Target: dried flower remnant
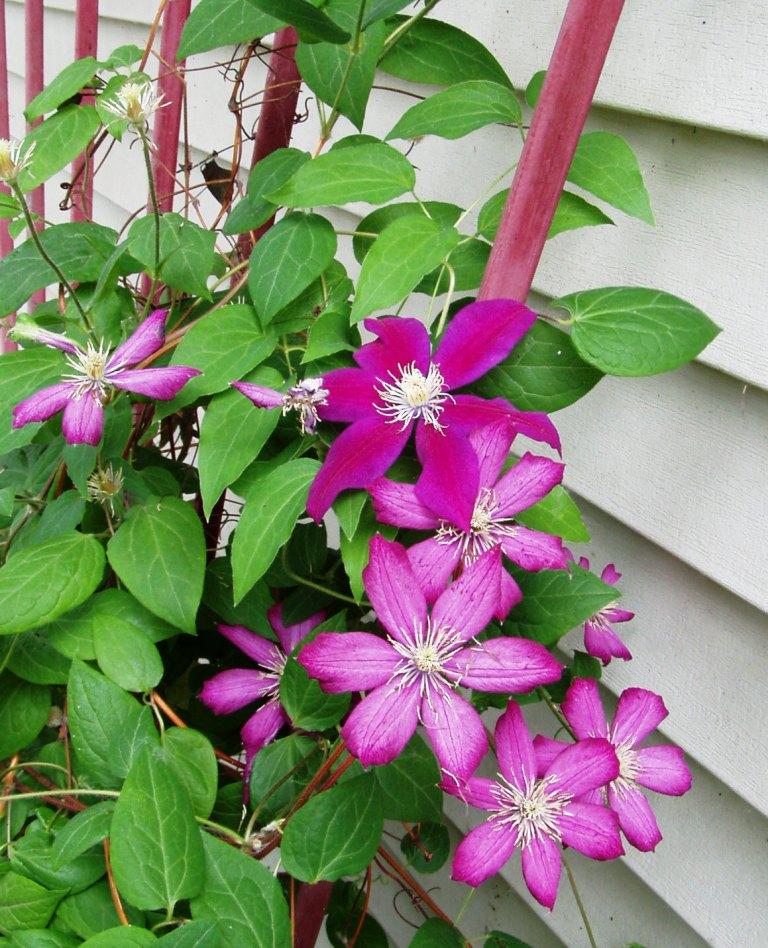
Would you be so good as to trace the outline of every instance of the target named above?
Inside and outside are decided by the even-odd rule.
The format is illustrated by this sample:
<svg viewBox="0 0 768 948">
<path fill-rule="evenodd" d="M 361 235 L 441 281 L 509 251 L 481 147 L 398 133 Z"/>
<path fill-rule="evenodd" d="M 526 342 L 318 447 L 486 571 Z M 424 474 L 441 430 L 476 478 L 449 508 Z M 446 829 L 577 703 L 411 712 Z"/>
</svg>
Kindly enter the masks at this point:
<svg viewBox="0 0 768 948">
<path fill-rule="evenodd" d="M 3 182 L 15 184 L 21 172 L 28 166 L 34 152 L 36 143 L 34 142 L 27 144 L 24 140 L 6 139 L 0 139 L 0 178 Z"/>
<path fill-rule="evenodd" d="M 126 122 L 139 132 L 144 132 L 151 118 L 157 110 L 168 104 L 163 102 L 163 96 L 157 93 L 150 82 L 135 83 L 129 82 L 124 84 L 114 98 L 104 102 L 104 108 L 120 120 Z"/>
<path fill-rule="evenodd" d="M 108 509 L 110 514 L 114 515 L 115 511 L 114 504 L 116 498 L 122 490 L 124 478 L 122 472 L 113 468 L 111 463 L 106 468 L 98 467 L 90 476 L 87 481 L 87 492 L 90 499 Z"/>
<path fill-rule="evenodd" d="M 245 382 L 235 382 L 231 385 L 252 401 L 255 406 L 263 408 L 281 408 L 283 417 L 294 410 L 299 414 L 300 429 L 302 434 L 314 434 L 320 417 L 319 408 L 328 404 L 328 391 L 323 386 L 323 380 L 319 378 L 306 378 L 283 393 L 267 387 Z"/>
</svg>

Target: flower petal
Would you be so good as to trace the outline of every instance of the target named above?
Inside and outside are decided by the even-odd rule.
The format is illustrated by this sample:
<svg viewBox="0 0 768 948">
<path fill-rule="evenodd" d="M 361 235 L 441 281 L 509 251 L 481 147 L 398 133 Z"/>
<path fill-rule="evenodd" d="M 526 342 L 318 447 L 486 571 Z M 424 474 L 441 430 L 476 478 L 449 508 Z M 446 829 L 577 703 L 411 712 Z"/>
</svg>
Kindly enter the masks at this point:
<svg viewBox="0 0 768 948">
<path fill-rule="evenodd" d="M 599 693 L 597 681 L 591 678 L 577 678 L 571 684 L 561 705 L 562 711 L 578 739 L 583 739 L 589 737 L 608 737 L 608 727 Z"/>
<path fill-rule="evenodd" d="M 421 502 L 417 496 L 413 485 L 394 481 L 381 477 L 372 483 L 369 488 L 375 513 L 379 522 L 394 525 L 402 528 L 436 530 L 439 525 L 439 520 L 431 510 Z"/>
<path fill-rule="evenodd" d="M 282 727 L 290 721 L 276 698 L 265 703 L 250 717 L 241 730 L 241 737 L 248 757 L 252 757 L 275 737 Z"/>
<path fill-rule="evenodd" d="M 596 860 L 608 860 L 616 858 L 624 854 L 619 832 L 619 822 L 616 813 L 604 807 L 576 801 L 570 803 L 558 818 L 557 823 L 564 843 L 586 856 Z"/>
<path fill-rule="evenodd" d="M 451 874 L 451 879 L 476 887 L 501 870 L 513 854 L 516 846 L 516 833 L 506 825 L 492 819 L 471 830 L 458 846 L 453 859 Z"/>
<path fill-rule="evenodd" d="M 236 668 L 221 672 L 205 682 L 200 693 L 200 700 L 217 715 L 229 714 L 237 711 L 256 700 L 263 697 L 275 688 L 279 678 L 273 674 L 269 674 L 253 669 L 240 669 Z"/>
<path fill-rule="evenodd" d="M 654 813 L 648 801 L 640 790 L 630 787 L 622 788 L 621 793 L 610 787 L 608 791 L 609 806 L 617 813 L 621 829 L 627 839 L 634 847 L 643 852 L 653 851 L 662 838 Z"/>
<path fill-rule="evenodd" d="M 454 404 L 446 404 L 440 421 L 444 424 L 457 427 L 466 432 L 504 419 L 508 420 L 516 434 L 522 434 L 536 441 L 547 443 L 556 450 L 560 451 L 560 440 L 554 425 L 546 414 L 535 412 L 521 412 L 503 398 L 486 400 L 474 395 L 456 395 Z"/>
<path fill-rule="evenodd" d="M 690 771 L 684 760 L 684 754 L 681 748 L 669 745 L 638 748 L 636 760 L 639 770 L 635 779 L 637 783 L 646 788 L 662 794 L 677 796 L 683 795 L 691 789 L 692 779 Z"/>
<path fill-rule="evenodd" d="M 269 409 L 283 406 L 283 394 L 271 388 L 244 382 L 232 382 L 231 386 L 236 389 L 244 395 L 257 407 Z"/>
<path fill-rule="evenodd" d="M 533 741 L 534 748 L 537 766 L 537 776 L 542 777 L 557 757 L 562 752 L 571 745 L 566 742 L 557 740 L 541 735 L 537 735 Z"/>
<path fill-rule="evenodd" d="M 107 372 L 135 365 L 147 358 L 155 352 L 162 346 L 165 336 L 165 326 L 168 313 L 168 309 L 154 310 L 123 343 L 115 349 L 107 363 Z"/>
<path fill-rule="evenodd" d="M 529 691 L 536 687 L 558 681 L 562 673 L 562 667 L 542 644 L 525 639 L 501 637 L 487 640 L 463 649 L 446 662 L 444 667 L 456 676 L 457 684 L 482 691 L 520 693 Z"/>
<path fill-rule="evenodd" d="M 605 738 L 585 738 L 565 749 L 548 768 L 545 776 L 555 776 L 558 789 L 577 797 L 586 792 L 607 785 L 619 775 L 619 762 L 613 745 Z"/>
<path fill-rule="evenodd" d="M 284 655 L 276 644 L 242 626 L 231 626 L 223 624 L 217 624 L 218 631 L 237 648 L 255 662 L 270 669 L 281 663 L 284 659 Z"/>
<path fill-rule="evenodd" d="M 358 758 L 363 766 L 388 764 L 399 755 L 414 733 L 418 724 L 418 714 L 420 699 L 418 685 L 401 687 L 383 686 L 373 691 L 356 706 L 346 720 L 341 733 L 351 753 Z"/>
<path fill-rule="evenodd" d="M 417 425 L 416 436 L 416 450 L 423 469 L 415 487 L 416 495 L 435 515 L 465 531 L 470 531 L 472 517 L 479 490 L 479 470 L 477 457 L 466 437 L 448 428 L 442 432 L 422 422 Z"/>
<path fill-rule="evenodd" d="M 311 677 L 318 679 L 323 689 L 328 692 L 347 692 L 373 689 L 385 684 L 392 676 L 401 658 L 387 641 L 370 633 L 360 632 L 332 633 L 323 632 L 301 650 L 298 660 L 305 668 Z"/>
<path fill-rule="evenodd" d="M 635 614 L 633 612 L 613 606 L 607 606 L 602 611 L 602 615 L 610 622 L 622 623 L 632 620 Z"/>
<path fill-rule="evenodd" d="M 520 707 L 511 700 L 505 712 L 497 720 L 495 731 L 496 753 L 501 773 L 513 786 L 523 789 L 537 777 L 536 757 L 532 740 Z"/>
<path fill-rule="evenodd" d="M 586 651 L 591 655 L 601 660 L 603 664 L 607 666 L 613 657 L 620 658 L 625 661 L 631 659 L 631 654 L 626 645 L 612 627 L 604 621 L 588 620 L 584 624 L 584 643 Z"/>
<path fill-rule="evenodd" d="M 486 732 L 479 714 L 465 699 L 445 685 L 439 684 L 421 703 L 421 719 L 439 763 L 447 778 L 460 781 L 469 777 L 476 769 L 488 750 L 488 741 Z"/>
<path fill-rule="evenodd" d="M 72 399 L 75 386 L 72 382 L 61 382 L 39 390 L 13 407 L 13 428 L 19 428 L 29 423 L 45 421 L 66 407 L 68 401 Z"/>
<path fill-rule="evenodd" d="M 660 695 L 641 688 L 630 688 L 621 693 L 612 724 L 612 740 L 617 744 L 626 743 L 634 745 L 640 742 L 652 732 L 669 714 Z"/>
<path fill-rule="evenodd" d="M 82 396 L 69 399 L 64 409 L 62 420 L 62 430 L 66 441 L 70 444 L 88 444 L 93 446 L 98 445 L 103 431 L 104 419 L 104 411 L 100 400 L 87 391 Z"/>
<path fill-rule="evenodd" d="M 282 619 L 282 605 L 278 603 L 272 606 L 267 612 L 267 617 L 278 638 L 285 653 L 289 655 L 294 650 L 301 640 L 307 636 L 315 627 L 325 620 L 326 616 L 325 611 L 320 611 L 299 622 L 289 626 L 285 626 Z"/>
<path fill-rule="evenodd" d="M 433 603 L 445 589 L 460 560 L 460 546 L 456 543 L 444 543 L 433 537 L 408 548 L 407 555 L 417 581 L 426 598 L 428 603 Z"/>
<path fill-rule="evenodd" d="M 448 628 L 454 631 L 460 640 L 467 641 L 485 629 L 498 607 L 500 575 L 502 569 L 499 549 L 495 548 L 484 553 L 464 570 L 460 577 L 449 586 L 437 599 L 431 613 L 432 626 L 440 628 Z"/>
<path fill-rule="evenodd" d="M 480 487 L 494 488 L 502 468 L 508 456 L 515 434 L 509 421 L 504 419 L 474 430 L 470 435 L 469 441 L 478 458 Z"/>
<path fill-rule="evenodd" d="M 484 375 L 504 359 L 535 322 L 537 315 L 522 303 L 508 299 L 475 301 L 454 314 L 432 359 L 440 368 L 449 389 L 456 389 L 469 384 Z"/>
<path fill-rule="evenodd" d="M 541 836 L 532 840 L 522 850 L 522 865 L 523 877 L 530 892 L 540 904 L 549 909 L 554 908 L 561 871 L 561 848 L 550 836 Z"/>
<path fill-rule="evenodd" d="M 504 537 L 501 542 L 502 550 L 511 561 L 524 569 L 532 572 L 547 569 L 564 569 L 569 563 L 561 538 L 521 526 L 513 526 L 511 535 Z"/>
<path fill-rule="evenodd" d="M 193 378 L 201 374 L 199 370 L 191 367 L 183 366 L 170 366 L 163 368 L 151 368 L 128 370 L 121 370 L 113 375 L 109 376 L 109 380 L 116 388 L 157 400 L 170 400 Z"/>
<path fill-rule="evenodd" d="M 390 372 L 399 377 L 399 369 L 413 363 L 423 373 L 427 372 L 429 364 L 431 347 L 428 333 L 425 327 L 419 320 L 411 318 L 386 317 L 366 319 L 364 323 L 366 329 L 378 336 L 378 340 L 362 346 L 354 355 L 355 361 L 367 372 L 385 382 L 391 381 Z"/>
<path fill-rule="evenodd" d="M 491 779 L 473 776 L 465 780 L 460 781 L 446 776 L 440 785 L 441 789 L 465 803 L 476 808 L 492 811 L 499 808 L 498 800 L 494 795 L 494 789 L 498 787 L 497 782 Z"/>
<path fill-rule="evenodd" d="M 409 643 L 411 631 L 426 622 L 427 606 L 425 597 L 414 577 L 405 549 L 398 543 L 386 540 L 377 533 L 370 542 L 369 562 L 363 573 L 364 587 L 380 622 L 396 640 Z"/>
<path fill-rule="evenodd" d="M 500 575 L 499 602 L 496 612 L 493 616 L 501 622 L 506 618 L 512 607 L 522 601 L 522 592 L 516 582 L 506 569 L 502 567 Z"/>
<path fill-rule="evenodd" d="M 617 584 L 622 574 L 618 572 L 613 564 L 607 564 L 602 571 L 600 579 L 605 583 L 611 585 Z M 585 569 L 589 569 L 589 560 L 586 563 Z"/>
<path fill-rule="evenodd" d="M 317 406 L 319 415 L 323 420 L 337 422 L 352 422 L 376 413 L 374 405 L 378 398 L 374 388 L 374 380 L 370 374 L 356 368 L 341 368 L 324 374 L 322 387 L 328 391 L 327 404 Z"/>
<path fill-rule="evenodd" d="M 511 517 L 543 499 L 555 486 L 561 483 L 564 470 L 564 465 L 544 457 L 526 453 L 494 486 L 499 504 L 498 515 L 505 517 Z"/>
<path fill-rule="evenodd" d="M 404 448 L 410 433 L 410 425 L 403 431 L 396 425 L 386 423 L 379 415 L 359 419 L 341 433 L 332 444 L 322 467 L 316 476 L 310 488 L 307 505 L 307 512 L 319 523 L 338 495 L 344 490 L 351 488 L 364 488 L 386 472 Z"/>
</svg>

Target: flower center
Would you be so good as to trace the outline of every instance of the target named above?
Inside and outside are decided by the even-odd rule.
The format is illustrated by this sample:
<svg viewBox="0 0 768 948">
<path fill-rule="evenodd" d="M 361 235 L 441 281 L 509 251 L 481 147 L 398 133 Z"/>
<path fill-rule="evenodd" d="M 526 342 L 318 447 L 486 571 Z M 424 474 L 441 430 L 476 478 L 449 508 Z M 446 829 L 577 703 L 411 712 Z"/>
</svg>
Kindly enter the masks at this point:
<svg viewBox="0 0 768 948">
<path fill-rule="evenodd" d="M 491 818 L 498 825 L 509 825 L 517 830 L 517 843 L 524 847 L 533 840 L 545 835 L 561 842 L 559 818 L 573 796 L 551 787 L 555 779 L 553 775 L 540 780 L 528 780 L 523 791 L 507 781 L 502 775 L 498 775 L 498 781 L 490 791 L 498 803 L 497 815 Z"/>
<path fill-rule="evenodd" d="M 482 488 L 476 501 L 470 524 L 470 532 L 462 531 L 443 520 L 435 535 L 438 543 L 446 544 L 459 543 L 464 564 L 468 566 L 482 554 L 498 545 L 504 537 L 513 536 L 515 531 L 514 521 L 510 518 L 497 517 L 499 502 L 495 491 L 490 488 Z"/>
<path fill-rule="evenodd" d="M 121 491 L 123 484 L 123 474 L 119 469 L 115 470 L 110 463 L 106 468 L 97 468 L 87 480 L 87 493 L 92 500 L 105 506 L 114 514 L 114 499 Z"/>
<path fill-rule="evenodd" d="M 67 362 L 73 371 L 64 377 L 77 383 L 75 390 L 75 397 L 79 398 L 89 392 L 103 401 L 110 386 L 107 378 L 106 371 L 109 350 L 104 347 L 102 342 L 97 349 L 89 340 L 85 351 L 80 351 L 68 357 Z"/>
<path fill-rule="evenodd" d="M 404 632 L 405 643 L 389 637 L 389 642 L 401 658 L 390 680 L 395 681 L 398 688 L 414 684 L 419 684 L 421 696 L 429 699 L 431 687 L 446 679 L 444 665 L 455 653 L 464 647 L 464 643 L 459 637 L 457 632 L 449 627 L 433 627 L 429 618 L 425 626 L 419 623 L 411 630 Z"/>
<path fill-rule="evenodd" d="M 619 776 L 613 781 L 612 786 L 615 791 L 620 794 L 624 790 L 634 787 L 636 778 L 640 770 L 637 752 L 626 742 L 613 745 L 619 762 Z"/>
<path fill-rule="evenodd" d="M 292 410 L 299 412 L 301 433 L 314 434 L 319 418 L 319 414 L 316 406 L 328 404 L 327 399 L 330 392 L 323 388 L 321 378 L 307 378 L 295 386 L 290 388 L 283 397 L 283 416 Z"/>
<path fill-rule="evenodd" d="M 374 406 L 377 412 L 385 417 L 389 423 L 400 423 L 403 431 L 411 422 L 420 418 L 440 432 L 444 431 L 444 426 L 438 421 L 445 402 L 454 400 L 450 394 L 444 391 L 445 385 L 444 379 L 437 366 L 431 362 L 426 376 L 413 362 L 405 366 L 398 365 L 398 375 L 390 371 L 391 383 L 378 378 L 381 388 L 374 389 L 384 404 Z"/>
</svg>

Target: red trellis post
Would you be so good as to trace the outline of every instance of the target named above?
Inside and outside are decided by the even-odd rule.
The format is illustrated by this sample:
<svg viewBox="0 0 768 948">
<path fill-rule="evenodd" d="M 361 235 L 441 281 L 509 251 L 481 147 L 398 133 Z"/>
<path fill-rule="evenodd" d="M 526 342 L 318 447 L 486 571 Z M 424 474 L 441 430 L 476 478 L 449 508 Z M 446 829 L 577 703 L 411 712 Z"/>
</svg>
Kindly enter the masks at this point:
<svg viewBox="0 0 768 948">
<path fill-rule="evenodd" d="M 0 138 L 8 139 L 10 135 L 9 114 L 9 99 L 6 22 L 5 17 L 5 4 L 0 2 Z M 5 257 L 13 248 L 13 242 L 10 236 L 7 219 L 0 219 L 0 258 Z M 17 347 L 7 337 L 7 327 L 12 321 L 12 317 L 7 317 L 0 326 L 0 354 L 11 351 Z M 3 187 L 3 193 L 9 193 L 7 188 Z"/>
<path fill-rule="evenodd" d="M 76 9 L 75 38 L 75 60 L 90 56 L 97 56 L 99 0 L 77 0 Z M 88 150 L 72 164 L 72 180 L 78 182 L 76 195 L 71 195 L 72 201 L 71 218 L 74 222 L 90 219 L 93 211 L 93 180 L 92 169 L 87 165 L 88 159 Z"/>
<path fill-rule="evenodd" d="M 510 298 L 524 301 L 528 295 L 550 226 L 625 0 L 570 0 L 551 59 L 545 82 L 537 105 L 480 290 L 479 299 Z"/>
<path fill-rule="evenodd" d="M 25 101 L 27 105 L 44 88 L 44 0 L 25 0 Z M 29 196 L 29 205 L 33 213 L 43 219 L 45 212 L 44 186 L 40 185 Z M 36 303 L 45 301 L 45 289 L 32 294 L 31 301 Z M 27 124 L 29 129 L 40 123 L 41 118 Z M 36 227 L 42 229 L 42 223 Z"/>
</svg>

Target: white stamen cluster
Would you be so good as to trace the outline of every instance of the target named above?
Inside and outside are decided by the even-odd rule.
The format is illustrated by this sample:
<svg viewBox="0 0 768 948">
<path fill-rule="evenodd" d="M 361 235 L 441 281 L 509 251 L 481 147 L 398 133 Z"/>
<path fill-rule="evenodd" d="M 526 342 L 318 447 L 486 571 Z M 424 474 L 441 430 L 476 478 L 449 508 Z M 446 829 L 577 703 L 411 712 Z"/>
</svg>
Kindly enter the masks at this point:
<svg viewBox="0 0 768 948">
<path fill-rule="evenodd" d="M 619 775 L 611 784 L 611 788 L 620 796 L 623 792 L 636 786 L 636 778 L 640 770 L 637 753 L 628 742 L 613 745 L 619 762 Z"/>
<path fill-rule="evenodd" d="M 547 836 L 560 842 L 562 838 L 559 826 L 559 818 L 563 813 L 565 806 L 573 799 L 572 795 L 552 787 L 555 777 L 551 775 L 542 779 L 527 781 L 524 790 L 519 789 L 507 781 L 502 775 L 498 775 L 497 782 L 490 791 L 498 804 L 497 813 L 491 819 L 496 826 L 510 826 L 517 830 L 517 844 L 526 847 L 532 840 Z"/>
<path fill-rule="evenodd" d="M 123 474 L 119 469 L 115 470 L 110 463 L 106 468 L 97 468 L 90 476 L 87 481 L 87 492 L 90 499 L 109 509 L 110 513 L 114 514 L 114 499 L 120 492 L 123 486 Z"/>
<path fill-rule="evenodd" d="M 80 398 L 87 393 L 91 394 L 103 403 L 111 386 L 106 374 L 106 368 L 109 354 L 109 350 L 100 342 L 97 349 L 90 340 L 85 350 L 80 351 L 67 357 L 67 363 L 73 371 L 63 377 L 68 380 L 76 383 L 74 398 Z"/>
<path fill-rule="evenodd" d="M 25 144 L 24 140 L 6 139 L 0 139 L 0 180 L 14 184 L 22 170 L 28 166 L 34 151 L 36 142 Z"/>
<path fill-rule="evenodd" d="M 381 388 L 374 389 L 385 404 L 373 406 L 389 423 L 400 423 L 402 431 L 412 422 L 420 418 L 441 433 L 445 430 L 439 421 L 445 402 L 454 400 L 450 394 L 444 391 L 445 385 L 444 379 L 437 366 L 431 362 L 426 376 L 416 366 L 414 362 L 404 366 L 398 365 L 398 375 L 390 371 L 391 383 L 378 378 Z"/>
<path fill-rule="evenodd" d="M 513 536 L 516 529 L 512 518 L 497 517 L 499 502 L 495 491 L 490 488 L 482 488 L 476 501 L 471 520 L 471 528 L 468 533 L 446 522 L 442 522 L 436 533 L 437 542 L 444 544 L 459 544 L 464 565 L 468 566 L 485 552 L 497 546 L 503 538 Z"/>
<path fill-rule="evenodd" d="M 283 397 L 283 405 L 282 412 L 284 416 L 293 410 L 298 411 L 300 420 L 301 434 L 314 434 L 319 418 L 317 406 L 327 405 L 328 391 L 322 387 L 322 378 L 307 378 L 297 385 L 290 388 Z"/>
<path fill-rule="evenodd" d="M 444 664 L 465 645 L 456 631 L 448 627 L 435 627 L 428 618 L 426 625 L 419 623 L 412 629 L 403 632 L 406 643 L 400 642 L 390 637 L 389 642 L 402 659 L 398 664 L 390 681 L 396 682 L 396 687 L 401 688 L 416 684 L 419 688 L 421 697 L 429 700 L 434 686 L 448 680 L 444 671 Z"/>
<path fill-rule="evenodd" d="M 150 82 L 124 84 L 113 100 L 104 102 L 104 108 L 121 120 L 127 122 L 138 130 L 143 130 L 154 113 L 169 103 L 163 103 L 163 96 L 158 94 Z"/>
</svg>

